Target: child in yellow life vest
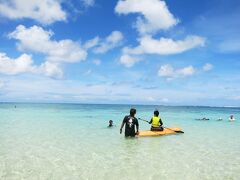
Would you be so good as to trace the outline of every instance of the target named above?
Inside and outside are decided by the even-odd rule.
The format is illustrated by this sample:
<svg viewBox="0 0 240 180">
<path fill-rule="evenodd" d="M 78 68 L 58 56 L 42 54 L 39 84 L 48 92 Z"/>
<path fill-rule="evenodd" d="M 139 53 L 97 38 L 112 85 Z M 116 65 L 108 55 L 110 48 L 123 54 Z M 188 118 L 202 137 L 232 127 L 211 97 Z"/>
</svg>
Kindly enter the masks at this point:
<svg viewBox="0 0 240 180">
<path fill-rule="evenodd" d="M 156 110 L 154 111 L 154 115 L 150 121 L 149 124 L 151 124 L 151 131 L 163 131 L 164 128 L 162 126 L 163 124 L 161 118 L 159 116 L 159 112 L 160 111 Z"/>
</svg>

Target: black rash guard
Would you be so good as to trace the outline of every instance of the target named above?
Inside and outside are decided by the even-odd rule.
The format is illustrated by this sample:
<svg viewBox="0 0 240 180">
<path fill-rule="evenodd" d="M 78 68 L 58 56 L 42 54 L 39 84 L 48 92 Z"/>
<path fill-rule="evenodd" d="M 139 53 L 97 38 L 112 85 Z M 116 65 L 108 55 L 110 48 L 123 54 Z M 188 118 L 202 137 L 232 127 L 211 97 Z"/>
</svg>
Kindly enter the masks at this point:
<svg viewBox="0 0 240 180">
<path fill-rule="evenodd" d="M 139 127 L 137 126 L 139 126 L 137 118 L 133 117 L 129 115 L 127 116 L 125 116 L 123 120 L 123 122 L 125 125 L 125 136 L 127 137 L 129 136 L 134 137 L 136 133 L 135 130 L 135 126 Z"/>
</svg>

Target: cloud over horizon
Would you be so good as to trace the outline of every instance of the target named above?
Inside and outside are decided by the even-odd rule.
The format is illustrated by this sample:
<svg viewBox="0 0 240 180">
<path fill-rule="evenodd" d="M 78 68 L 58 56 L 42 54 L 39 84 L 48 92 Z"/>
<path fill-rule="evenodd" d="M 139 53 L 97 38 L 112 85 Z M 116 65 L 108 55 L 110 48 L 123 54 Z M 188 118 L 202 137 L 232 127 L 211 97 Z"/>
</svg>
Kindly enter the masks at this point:
<svg viewBox="0 0 240 180">
<path fill-rule="evenodd" d="M 61 1 L 53 0 L 30 0 L 32 1 L 24 0 L 10 0 L 6 1 L 0 1 L 0 15 L 4 16 L 10 19 L 22 19 L 24 18 L 33 19 L 43 24 L 51 24 L 57 21 L 66 21 L 67 17 L 67 16 L 66 12 L 62 9 L 61 5 Z"/>
<path fill-rule="evenodd" d="M 140 14 L 137 18 L 137 19 L 134 26 L 135 26 L 139 33 L 142 34 L 155 33 L 160 30 L 166 30 L 176 25 L 179 21 L 179 20 L 174 17 L 170 12 L 165 2 L 166 1 L 154 0 L 119 0 L 115 8 L 115 12 L 119 14 L 124 14 L 126 15 L 132 13 L 136 13 Z"/>
<path fill-rule="evenodd" d="M 161 77 L 165 77 L 168 79 L 166 80 L 171 80 L 177 78 L 185 77 L 194 75 L 196 72 L 195 68 L 194 67 L 190 65 L 191 66 L 187 66 L 183 68 L 178 69 L 174 69 L 171 65 L 167 64 L 166 65 L 162 65 L 159 70 L 158 73 L 159 76 Z"/>
<path fill-rule="evenodd" d="M 27 50 L 32 51 L 37 53 L 41 53 L 46 55 L 46 60 L 59 63 L 60 62 L 67 62 L 69 63 L 78 62 L 82 60 L 85 60 L 87 56 L 87 52 L 80 46 L 80 44 L 69 39 L 65 39 L 58 41 L 54 40 L 50 40 L 54 34 L 52 31 L 47 31 L 45 30 L 41 27 L 36 25 L 28 28 L 23 25 L 18 25 L 20 26 L 17 26 L 15 31 L 9 33 L 9 38 L 18 40 L 17 46 L 20 51 L 25 51 Z"/>
</svg>

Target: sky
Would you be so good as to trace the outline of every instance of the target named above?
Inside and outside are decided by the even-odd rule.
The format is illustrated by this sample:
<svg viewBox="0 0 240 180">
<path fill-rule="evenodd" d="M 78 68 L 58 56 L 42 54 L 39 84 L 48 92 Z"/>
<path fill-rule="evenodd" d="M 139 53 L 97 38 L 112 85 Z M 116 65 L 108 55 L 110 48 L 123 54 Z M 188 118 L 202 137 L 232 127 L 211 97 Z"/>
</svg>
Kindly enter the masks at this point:
<svg viewBox="0 0 240 180">
<path fill-rule="evenodd" d="M 200 1 L 184 0 L 114 0 L 108 1 L 102 0 L 0 0 L 0 102 L 40 102 L 124 104 L 184 105 L 225 106 L 240 106 L 240 0 L 204 0 Z"/>
</svg>

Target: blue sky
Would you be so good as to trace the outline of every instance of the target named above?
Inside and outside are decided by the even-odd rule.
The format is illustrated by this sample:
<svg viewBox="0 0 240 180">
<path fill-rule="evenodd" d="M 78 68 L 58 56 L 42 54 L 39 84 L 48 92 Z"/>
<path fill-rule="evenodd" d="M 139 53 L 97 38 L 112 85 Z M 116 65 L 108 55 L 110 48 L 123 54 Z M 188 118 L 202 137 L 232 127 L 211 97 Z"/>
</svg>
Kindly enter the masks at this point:
<svg viewBox="0 0 240 180">
<path fill-rule="evenodd" d="M 137 104 L 188 105 L 233 106 L 240 106 L 240 21 L 240 0 L 224 0 L 198 1 L 186 0 L 182 1 L 172 0 L 163 1 L 159 0 L 114 0 L 110 1 L 102 0 L 34 0 L 30 2 L 26 0 L 0 0 L 0 102 L 63 102 L 86 103 L 114 103 Z"/>
</svg>

